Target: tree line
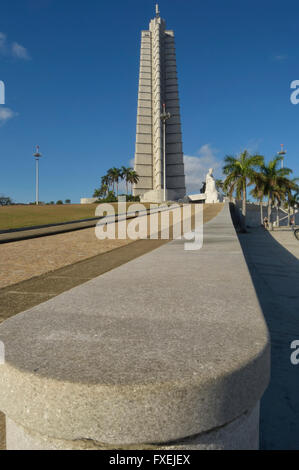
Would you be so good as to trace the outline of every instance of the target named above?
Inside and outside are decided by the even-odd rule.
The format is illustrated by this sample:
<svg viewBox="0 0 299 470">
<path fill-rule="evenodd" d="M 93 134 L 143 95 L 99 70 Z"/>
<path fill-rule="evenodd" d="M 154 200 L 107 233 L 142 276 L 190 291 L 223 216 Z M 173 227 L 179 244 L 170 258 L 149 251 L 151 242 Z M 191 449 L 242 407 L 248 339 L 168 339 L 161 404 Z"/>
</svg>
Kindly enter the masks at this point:
<svg viewBox="0 0 299 470">
<path fill-rule="evenodd" d="M 12 205 L 13 203 L 12 199 L 9 197 L 2 195 L 0 195 L 0 206 L 5 206 Z"/>
<path fill-rule="evenodd" d="M 7 196 L 0 195 L 0 206 L 20 205 L 26 205 L 28 204 L 20 203 L 16 203 L 9 197 L 5 197 Z M 71 199 L 67 199 L 63 202 L 62 200 L 58 200 L 56 203 L 53 201 L 47 202 L 39 201 L 39 205 L 55 205 L 71 204 Z M 36 205 L 36 202 L 29 202 L 28 205 Z"/>
<path fill-rule="evenodd" d="M 261 214 L 261 224 L 263 224 L 263 205 L 265 198 L 267 201 L 267 211 L 268 221 L 272 222 L 272 214 L 273 206 L 276 206 L 277 212 L 283 202 L 288 209 L 288 223 L 290 224 L 291 207 L 294 212 L 296 207 L 299 202 L 299 187 L 297 183 L 299 178 L 289 178 L 293 172 L 292 169 L 283 166 L 283 156 L 276 156 L 266 164 L 264 156 L 256 154 L 252 155 L 245 149 L 238 157 L 227 155 L 224 160 L 223 172 L 226 177 L 222 184 L 223 191 L 231 198 L 235 194 L 236 198 L 242 200 L 242 228 L 246 230 L 246 207 L 248 187 L 253 186 L 249 194 L 259 201 Z"/>
<path fill-rule="evenodd" d="M 121 168 L 114 167 L 109 169 L 106 174 L 101 179 L 101 185 L 99 189 L 95 189 L 93 196 L 98 198 L 102 200 L 112 200 L 116 199 L 119 194 L 119 183 L 124 180 L 126 184 L 126 195 L 128 199 L 133 199 L 132 190 L 133 184 L 137 184 L 139 180 L 139 176 L 133 168 L 129 167 L 122 166 Z M 129 195 L 129 184 L 131 187 L 131 195 Z"/>
</svg>

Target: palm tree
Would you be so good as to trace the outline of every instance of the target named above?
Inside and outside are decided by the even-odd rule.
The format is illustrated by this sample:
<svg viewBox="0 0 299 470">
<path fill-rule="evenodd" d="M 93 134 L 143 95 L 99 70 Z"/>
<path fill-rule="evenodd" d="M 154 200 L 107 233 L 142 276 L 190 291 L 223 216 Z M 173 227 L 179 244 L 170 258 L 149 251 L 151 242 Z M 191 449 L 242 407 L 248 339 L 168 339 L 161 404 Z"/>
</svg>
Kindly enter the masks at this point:
<svg viewBox="0 0 299 470">
<path fill-rule="evenodd" d="M 118 194 L 118 187 L 119 181 L 121 177 L 121 170 L 115 167 L 112 168 L 107 171 L 107 174 L 109 178 L 112 183 L 113 187 L 113 191 L 115 194 L 115 184 L 116 182 L 117 190 L 117 196 Z"/>
<path fill-rule="evenodd" d="M 133 170 L 134 172 L 133 168 L 130 167 L 126 167 L 122 166 L 121 169 L 122 175 L 122 179 L 125 179 L 126 185 L 126 193 L 128 196 L 128 184 L 130 181 L 130 175 Z"/>
<path fill-rule="evenodd" d="M 289 202 L 290 207 L 294 208 L 293 209 L 293 211 L 295 223 L 296 226 L 296 218 L 295 220 L 296 208 L 298 207 L 299 203 L 299 189 L 297 185 L 296 193 L 294 194 Z M 290 220 L 289 221 L 289 226 L 290 224 Z M 290 213 L 290 208 L 289 211 Z M 290 217 L 288 218 L 290 219 Z"/>
<path fill-rule="evenodd" d="M 109 181 L 109 186 L 110 184 L 112 185 L 113 193 L 115 192 L 115 186 L 114 175 L 113 168 L 111 168 L 107 171 L 107 175 L 106 175 Z"/>
<path fill-rule="evenodd" d="M 246 230 L 246 210 L 247 190 L 247 186 L 253 183 L 256 175 L 256 169 L 260 168 L 264 161 L 264 157 L 260 155 L 250 155 L 248 151 L 244 150 L 238 157 L 227 155 L 224 160 L 225 164 L 223 168 L 223 173 L 227 175 L 223 185 L 225 191 L 228 191 L 230 198 L 235 190 L 237 198 L 242 199 L 242 209 L 243 221 L 242 219 L 243 230 Z"/>
<path fill-rule="evenodd" d="M 279 210 L 281 206 L 282 201 L 284 201 L 286 200 L 287 190 L 287 181 L 282 185 L 284 186 L 278 186 L 275 188 L 274 197 L 274 204 L 276 208 L 276 225 L 278 228 L 280 223 L 279 214 Z"/>
<path fill-rule="evenodd" d="M 103 184 L 102 184 L 100 188 L 94 190 L 93 197 L 102 198 L 102 197 L 107 195 L 108 191 L 108 186 Z"/>
<path fill-rule="evenodd" d="M 282 168 L 278 168 L 280 161 L 281 163 L 282 157 L 280 156 L 276 156 L 266 165 L 264 163 L 261 167 L 261 171 L 265 183 L 264 192 L 265 195 L 268 196 L 268 217 L 269 223 L 271 222 L 272 206 L 275 200 L 279 203 L 284 197 L 286 193 L 286 189 L 290 184 L 290 180 L 286 177 L 293 172 L 292 170 L 286 167 Z"/>
<path fill-rule="evenodd" d="M 215 182 L 216 188 L 218 192 L 219 190 L 219 192 L 223 190 L 223 181 L 220 179 L 216 179 Z"/>
<path fill-rule="evenodd" d="M 132 169 L 129 174 L 128 177 L 128 181 L 131 185 L 131 195 L 132 193 L 132 188 L 133 184 L 137 184 L 140 178 L 136 171 Z"/>
<path fill-rule="evenodd" d="M 114 170 L 114 174 L 117 190 L 117 195 L 118 197 L 119 189 L 119 180 L 122 179 L 122 173 L 121 169 L 114 167 L 113 170 Z"/>
<path fill-rule="evenodd" d="M 298 203 L 299 195 L 299 187 L 297 183 L 299 179 L 299 178 L 294 178 L 290 180 L 288 180 L 289 184 L 285 189 L 287 203 L 288 219 L 288 225 L 290 226 L 291 207 Z M 293 191 L 295 191 L 294 195 Z"/>
<path fill-rule="evenodd" d="M 106 175 L 101 178 L 101 187 L 106 187 L 107 189 L 106 193 L 110 192 L 109 191 L 109 187 L 111 183 L 111 180 L 108 174 L 108 172 Z"/>
<path fill-rule="evenodd" d="M 261 224 L 262 226 L 264 222 L 263 211 L 263 201 L 265 193 L 265 182 L 262 174 L 257 172 L 254 178 L 254 182 L 255 186 L 254 187 L 251 191 L 250 193 L 253 197 L 259 201 L 260 207 L 260 212 Z"/>
</svg>

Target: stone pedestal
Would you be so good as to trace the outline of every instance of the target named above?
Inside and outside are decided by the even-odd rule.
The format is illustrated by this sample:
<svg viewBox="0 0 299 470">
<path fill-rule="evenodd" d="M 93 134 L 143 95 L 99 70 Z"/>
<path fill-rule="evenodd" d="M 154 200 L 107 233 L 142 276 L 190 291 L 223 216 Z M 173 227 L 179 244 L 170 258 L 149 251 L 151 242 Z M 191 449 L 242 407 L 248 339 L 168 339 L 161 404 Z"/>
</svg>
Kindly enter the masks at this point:
<svg viewBox="0 0 299 470">
<path fill-rule="evenodd" d="M 215 430 L 180 440 L 173 443 L 154 445 L 156 444 L 139 444 L 127 446 L 127 449 L 144 450 L 233 450 L 259 450 L 259 402 L 253 410 L 248 411 L 234 421 Z M 111 446 L 100 442 L 89 440 L 80 439 L 73 441 L 69 440 L 57 439 L 28 430 L 8 418 L 6 422 L 7 432 L 7 450 L 111 450 Z M 125 445 L 121 449 L 126 450 Z"/>
</svg>

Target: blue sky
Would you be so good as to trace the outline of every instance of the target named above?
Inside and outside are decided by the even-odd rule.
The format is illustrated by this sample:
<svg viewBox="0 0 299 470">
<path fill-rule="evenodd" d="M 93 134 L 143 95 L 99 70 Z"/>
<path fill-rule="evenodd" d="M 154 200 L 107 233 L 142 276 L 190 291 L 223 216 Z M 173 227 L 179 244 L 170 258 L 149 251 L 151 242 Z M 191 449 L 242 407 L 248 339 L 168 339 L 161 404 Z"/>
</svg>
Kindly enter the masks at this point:
<svg viewBox="0 0 299 470">
<path fill-rule="evenodd" d="M 46 201 L 70 198 L 74 202 L 92 195 L 94 188 L 99 186 L 100 177 L 112 166 L 129 165 L 134 153 L 140 37 L 140 30 L 148 28 L 149 21 L 154 15 L 155 0 L 116 0 L 112 2 L 96 0 L 1 0 L 0 9 L 0 78 L 6 85 L 6 104 L 0 106 L 0 155 L 1 161 L 0 192 L 19 202 L 33 201 L 35 181 L 33 151 L 36 144 L 40 145 L 43 157 L 40 163 L 40 200 Z M 168 28 L 175 31 L 188 191 L 196 191 L 210 166 L 214 166 L 216 176 L 220 175 L 221 161 L 226 154 L 234 154 L 245 148 L 264 154 L 269 160 L 284 143 L 288 151 L 285 163 L 294 170 L 294 176 L 299 176 L 299 105 L 295 106 L 290 103 L 290 82 L 299 78 L 299 50 L 297 46 L 299 25 L 299 3 L 292 0 L 279 1 L 273 0 L 160 0 L 161 17 L 166 19 Z"/>
</svg>

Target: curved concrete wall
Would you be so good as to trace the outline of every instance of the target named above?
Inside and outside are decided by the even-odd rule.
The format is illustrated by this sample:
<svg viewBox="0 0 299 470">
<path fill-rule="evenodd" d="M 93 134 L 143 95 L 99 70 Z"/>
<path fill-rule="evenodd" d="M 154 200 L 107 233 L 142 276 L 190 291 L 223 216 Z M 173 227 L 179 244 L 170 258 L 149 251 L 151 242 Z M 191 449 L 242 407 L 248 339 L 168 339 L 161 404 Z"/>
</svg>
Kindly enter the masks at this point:
<svg viewBox="0 0 299 470">
<path fill-rule="evenodd" d="M 269 381 L 269 348 L 268 333 L 230 216 L 227 204 L 223 211 L 204 227 L 204 247 L 198 251 L 184 251 L 183 240 L 177 240 L 6 321 L 0 326 L 0 339 L 5 343 L 6 361 L 0 368 L 0 408 L 7 416 L 7 445 L 9 449 L 98 449 L 126 447 L 138 449 L 254 449 L 258 447 L 258 421 L 259 401 Z"/>
</svg>

